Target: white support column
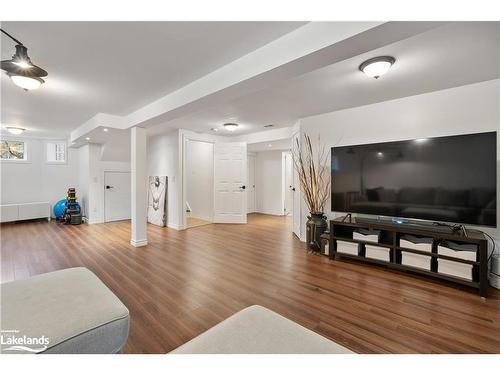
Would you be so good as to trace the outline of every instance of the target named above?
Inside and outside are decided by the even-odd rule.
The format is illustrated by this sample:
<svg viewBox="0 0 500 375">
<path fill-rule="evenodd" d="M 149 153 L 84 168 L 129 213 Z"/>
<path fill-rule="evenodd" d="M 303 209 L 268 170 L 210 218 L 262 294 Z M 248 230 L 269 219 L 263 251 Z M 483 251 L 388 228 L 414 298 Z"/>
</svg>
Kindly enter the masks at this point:
<svg viewBox="0 0 500 375">
<path fill-rule="evenodd" d="M 131 130 L 131 238 L 130 242 L 134 247 L 147 246 L 147 158 L 146 131 L 144 128 L 134 127 Z"/>
</svg>

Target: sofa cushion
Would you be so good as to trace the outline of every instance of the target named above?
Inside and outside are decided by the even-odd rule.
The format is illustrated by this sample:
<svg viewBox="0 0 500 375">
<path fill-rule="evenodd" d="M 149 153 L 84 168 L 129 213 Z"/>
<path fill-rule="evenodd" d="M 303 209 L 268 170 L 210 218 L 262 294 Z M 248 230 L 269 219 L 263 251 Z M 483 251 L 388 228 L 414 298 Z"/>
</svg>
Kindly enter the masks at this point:
<svg viewBox="0 0 500 375">
<path fill-rule="evenodd" d="M 378 188 L 368 189 L 366 190 L 367 198 L 370 201 L 374 201 L 389 202 L 393 203 L 397 201 L 397 191 L 393 189 L 389 189 L 382 187 L 376 187 Z"/>
<path fill-rule="evenodd" d="M 33 352 L 56 353 L 114 353 L 120 351 L 128 338 L 129 312 L 120 300 L 92 272 L 85 268 L 71 268 L 39 275 L 28 279 L 1 284 L 1 312 L 3 332 L 10 330 L 15 337 L 46 338 L 48 342 L 28 346 Z M 12 345 L 2 345 L 2 353 L 27 353 L 29 350 L 12 350 Z"/>
<path fill-rule="evenodd" d="M 380 201 L 393 203 L 397 201 L 398 193 L 395 189 L 389 189 L 383 188 L 378 190 L 378 196 Z"/>
<path fill-rule="evenodd" d="M 398 198 L 398 202 L 408 204 L 412 206 L 423 205 L 433 205 L 434 201 L 435 189 L 431 188 L 414 188 L 408 187 L 406 188 L 402 188 L 399 192 Z"/>
<path fill-rule="evenodd" d="M 376 202 L 380 201 L 378 191 L 383 188 L 374 188 L 372 189 L 366 189 L 366 198 L 367 200 L 372 202 Z"/>
<path fill-rule="evenodd" d="M 469 206 L 480 208 L 486 208 L 490 202 L 494 199 L 496 194 L 495 190 L 483 188 L 476 188 L 470 190 L 469 195 Z"/>
<path fill-rule="evenodd" d="M 455 190 L 443 189 L 441 188 L 436 190 L 435 199 L 435 205 L 440 206 L 456 206 L 467 207 L 468 203 L 469 190 Z"/>
<path fill-rule="evenodd" d="M 496 198 L 492 198 L 494 199 L 490 199 L 492 200 L 487 204 L 486 209 L 495 209 L 496 207 Z"/>
<path fill-rule="evenodd" d="M 276 313 L 261 306 L 255 305 L 244 309 L 228 318 L 185 344 L 169 353 L 174 354 L 317 354 L 327 353 L 332 354 L 347 354 L 353 352 L 346 348 Z"/>
</svg>

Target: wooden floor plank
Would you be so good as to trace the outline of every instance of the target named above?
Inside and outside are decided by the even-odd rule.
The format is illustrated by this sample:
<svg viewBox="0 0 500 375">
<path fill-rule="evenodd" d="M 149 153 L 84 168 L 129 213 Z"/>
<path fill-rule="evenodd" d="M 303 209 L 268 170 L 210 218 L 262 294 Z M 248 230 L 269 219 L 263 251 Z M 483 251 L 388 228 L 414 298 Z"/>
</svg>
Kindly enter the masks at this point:
<svg viewBox="0 0 500 375">
<path fill-rule="evenodd" d="M 130 225 L 128 221 L 94 225 L 66 226 L 53 222 L 35 221 L 0 225 L 1 253 L 1 281 L 5 282 L 68 267 L 85 266 L 97 274 L 130 310 L 131 321 L 129 339 L 125 348 L 125 353 L 166 353 L 245 307 L 254 304 L 263 305 L 359 353 L 500 353 L 500 293 L 490 287 L 489 299 L 482 300 L 474 290 L 354 262 L 334 261 L 308 252 L 304 244 L 291 234 L 290 218 L 251 214 L 247 225 L 212 224 L 180 231 L 148 225 L 148 246 L 136 249 L 129 244 Z"/>
</svg>

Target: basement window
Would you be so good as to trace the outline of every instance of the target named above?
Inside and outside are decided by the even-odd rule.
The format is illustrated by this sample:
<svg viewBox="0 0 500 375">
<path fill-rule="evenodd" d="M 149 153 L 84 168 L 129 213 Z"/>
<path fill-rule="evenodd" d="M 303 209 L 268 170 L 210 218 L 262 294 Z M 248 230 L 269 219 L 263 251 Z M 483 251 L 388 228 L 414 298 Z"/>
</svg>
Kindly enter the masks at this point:
<svg viewBox="0 0 500 375">
<path fill-rule="evenodd" d="M 57 164 L 62 163 L 66 163 L 66 143 L 61 141 L 57 141 L 59 142 L 47 142 L 46 145 L 46 150 L 47 160 L 46 158 L 47 163 L 53 163 Z"/>
<path fill-rule="evenodd" d="M 27 161 L 27 151 L 26 142 L 19 140 L 0 140 L 0 160 L 19 161 Z"/>
</svg>

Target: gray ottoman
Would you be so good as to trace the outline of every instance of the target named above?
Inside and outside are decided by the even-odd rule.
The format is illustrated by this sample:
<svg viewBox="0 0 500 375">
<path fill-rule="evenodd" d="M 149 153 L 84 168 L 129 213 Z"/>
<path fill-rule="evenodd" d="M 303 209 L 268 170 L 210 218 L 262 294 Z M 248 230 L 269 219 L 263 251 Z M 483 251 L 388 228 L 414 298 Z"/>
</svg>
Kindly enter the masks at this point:
<svg viewBox="0 0 500 375">
<path fill-rule="evenodd" d="M 123 304 L 92 272 L 85 268 L 71 268 L 39 275 L 28 279 L 1 284 L 1 323 L 3 343 L 1 347 L 1 353 L 115 353 L 120 352 L 127 340 L 129 327 L 129 311 Z"/>
<path fill-rule="evenodd" d="M 346 348 L 276 313 L 261 306 L 255 305 L 244 309 L 174 350 L 169 354 L 349 354 L 353 352 Z"/>
</svg>

